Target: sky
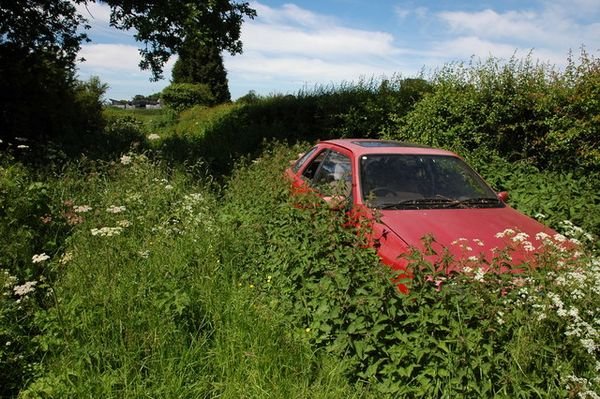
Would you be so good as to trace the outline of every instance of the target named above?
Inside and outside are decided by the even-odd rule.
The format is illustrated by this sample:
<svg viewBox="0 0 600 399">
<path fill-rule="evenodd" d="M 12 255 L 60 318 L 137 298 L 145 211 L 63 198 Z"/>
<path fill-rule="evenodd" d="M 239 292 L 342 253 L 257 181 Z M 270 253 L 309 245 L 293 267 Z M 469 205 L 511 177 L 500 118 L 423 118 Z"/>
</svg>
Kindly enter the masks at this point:
<svg viewBox="0 0 600 399">
<path fill-rule="evenodd" d="M 324 0 L 292 1 L 263 0 L 249 2 L 259 15 L 254 19 L 245 21 L 242 27 L 243 54 L 234 56 L 224 53 L 224 63 L 228 73 L 229 87 L 233 100 L 252 90 L 260 95 L 292 94 L 321 85 L 336 85 L 372 78 L 379 79 L 392 76 L 415 77 L 422 73 L 426 76 L 447 63 L 484 60 L 491 56 L 504 60 L 514 57 L 523 58 L 531 54 L 532 58 L 561 68 L 566 65 L 570 50 L 577 56 L 583 46 L 589 54 L 597 57 L 600 53 L 600 0 L 548 0 L 530 1 L 508 0 L 423 0 Z M 132 31 L 120 31 L 109 27 L 109 6 L 95 3 L 80 9 L 93 28 L 87 32 L 92 41 L 83 45 L 79 55 L 87 61 L 78 64 L 78 76 L 84 80 L 95 75 L 110 86 L 105 98 L 130 99 L 137 94 L 147 95 L 158 92 L 170 83 L 171 69 L 177 57 L 172 57 L 166 66 L 163 81 L 150 82 L 151 72 L 138 69 L 140 43 L 135 42 Z"/>
</svg>

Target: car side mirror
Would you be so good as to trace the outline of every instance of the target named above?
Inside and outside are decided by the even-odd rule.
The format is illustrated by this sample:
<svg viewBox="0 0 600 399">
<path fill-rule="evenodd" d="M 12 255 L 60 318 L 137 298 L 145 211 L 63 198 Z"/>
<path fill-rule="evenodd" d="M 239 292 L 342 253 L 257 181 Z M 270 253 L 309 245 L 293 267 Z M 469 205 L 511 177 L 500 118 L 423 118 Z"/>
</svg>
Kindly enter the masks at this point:
<svg viewBox="0 0 600 399">
<path fill-rule="evenodd" d="M 497 194 L 497 198 L 503 202 L 505 203 L 508 201 L 509 197 L 509 193 L 507 191 L 503 191 L 498 193 Z"/>
</svg>

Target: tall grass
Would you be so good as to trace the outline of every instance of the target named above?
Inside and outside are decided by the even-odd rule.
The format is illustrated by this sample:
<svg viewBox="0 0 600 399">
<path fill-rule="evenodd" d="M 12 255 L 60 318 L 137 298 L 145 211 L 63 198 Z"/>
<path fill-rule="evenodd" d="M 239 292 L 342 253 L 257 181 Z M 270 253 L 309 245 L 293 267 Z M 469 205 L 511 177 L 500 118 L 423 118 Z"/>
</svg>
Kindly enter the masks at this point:
<svg viewBox="0 0 600 399">
<path fill-rule="evenodd" d="M 50 257 L 39 262 L 40 270 L 26 281 L 37 281 L 30 292 L 23 291 L 24 279 L 3 275 L 3 327 L 11 323 L 8 316 L 29 313 L 29 335 L 19 335 L 3 330 L 3 350 L 8 347 L 26 347 L 33 353 L 23 368 L 28 370 L 29 381 L 22 381 L 21 397 L 232 397 L 305 397 L 352 396 L 353 392 L 343 378 L 343 369 L 327 357 L 314 354 L 303 335 L 289 329 L 281 315 L 260 305 L 251 286 L 239 283 L 240 265 L 225 255 L 232 235 L 223 229 L 215 197 L 206 186 L 180 171 L 170 170 L 142 155 L 128 154 L 121 157 L 118 162 L 85 164 L 64 173 L 63 180 L 72 182 L 61 187 L 69 208 L 77 218 L 72 233 L 60 248 L 46 254 Z M 16 392 L 3 385 L 3 396 Z"/>
</svg>

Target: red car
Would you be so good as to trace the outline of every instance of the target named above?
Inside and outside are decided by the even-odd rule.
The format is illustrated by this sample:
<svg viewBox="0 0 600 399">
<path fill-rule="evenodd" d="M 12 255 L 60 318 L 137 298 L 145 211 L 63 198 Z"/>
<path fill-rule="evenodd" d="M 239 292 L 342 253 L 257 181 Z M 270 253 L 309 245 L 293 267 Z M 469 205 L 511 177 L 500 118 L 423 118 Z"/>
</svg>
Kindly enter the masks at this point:
<svg viewBox="0 0 600 399">
<path fill-rule="evenodd" d="M 482 267 L 507 246 L 511 246 L 511 254 L 515 262 L 532 259 L 534 253 L 556 235 L 554 231 L 505 204 L 507 193 L 495 193 L 485 181 L 457 155 L 448 151 L 398 142 L 366 139 L 341 139 L 320 142 L 298 159 L 286 173 L 292 181 L 294 192 L 314 190 L 328 202 L 347 204 L 351 215 L 367 218 L 372 224 L 371 242 L 384 263 L 399 269 L 406 268 L 406 262 L 399 258 L 413 248 L 424 249 L 423 236 L 432 235 L 440 247 L 446 247 L 463 268 L 470 260 L 474 267 Z"/>
</svg>

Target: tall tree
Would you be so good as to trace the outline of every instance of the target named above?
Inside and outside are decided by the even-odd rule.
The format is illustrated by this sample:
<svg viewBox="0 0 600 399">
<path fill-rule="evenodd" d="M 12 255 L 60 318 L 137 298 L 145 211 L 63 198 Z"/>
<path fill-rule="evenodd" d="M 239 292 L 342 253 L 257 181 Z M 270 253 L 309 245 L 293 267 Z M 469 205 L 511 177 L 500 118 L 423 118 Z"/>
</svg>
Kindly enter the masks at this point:
<svg viewBox="0 0 600 399">
<path fill-rule="evenodd" d="M 70 96 L 75 86 L 74 78 L 75 62 L 81 43 L 88 40 L 85 30 L 89 27 L 85 18 L 78 10 L 77 5 L 86 5 L 97 1 L 108 5 L 111 11 L 110 24 L 119 29 L 135 31 L 134 38 L 140 42 L 141 68 L 151 70 L 153 80 L 161 79 L 164 65 L 171 55 L 178 53 L 185 41 L 211 42 L 219 51 L 225 50 L 232 54 L 241 53 L 240 29 L 244 18 L 252 18 L 257 14 L 247 3 L 234 0 L 0 0 L 0 136 L 18 135 L 51 136 L 53 128 L 42 129 L 31 122 L 44 119 L 38 117 L 42 108 L 44 116 L 58 123 L 65 118 L 59 112 L 69 107 L 61 98 Z M 62 130 L 59 125 L 54 130 Z M 43 123 L 42 128 L 50 124 Z"/>
<path fill-rule="evenodd" d="M 97 0 L 110 6 L 111 12 L 111 25 L 122 30 L 135 29 L 135 39 L 143 44 L 139 51 L 142 57 L 140 68 L 152 70 L 154 80 L 162 78 L 162 68 L 171 55 L 177 53 L 185 40 L 209 41 L 219 49 L 228 51 L 232 54 L 241 53 L 240 30 L 244 17 L 252 18 L 257 14 L 247 3 L 233 0 Z M 42 50 L 51 53 L 72 66 L 82 41 L 87 40 L 87 36 L 79 30 L 80 27 L 89 28 L 84 17 L 77 10 L 76 5 L 94 3 L 96 0 L 0 0 L 0 45 L 11 43 L 32 52 Z"/>
<path fill-rule="evenodd" d="M 175 64 L 172 73 L 173 83 L 195 83 L 206 84 L 210 89 L 214 97 L 216 103 L 221 103 L 230 101 L 230 94 L 228 86 L 227 73 L 224 66 L 220 50 L 214 45 L 201 43 L 196 41 L 187 40 L 182 47 L 179 53 L 179 58 Z"/>
</svg>

